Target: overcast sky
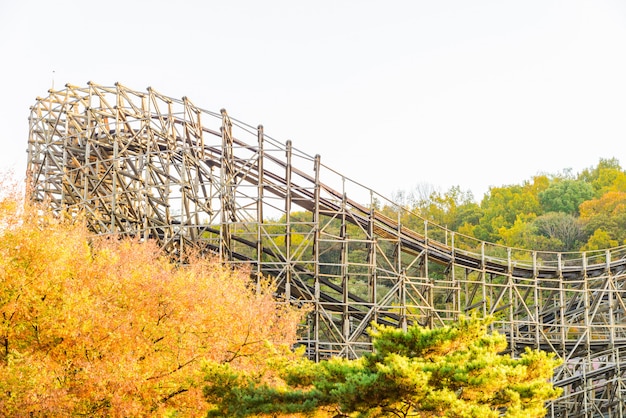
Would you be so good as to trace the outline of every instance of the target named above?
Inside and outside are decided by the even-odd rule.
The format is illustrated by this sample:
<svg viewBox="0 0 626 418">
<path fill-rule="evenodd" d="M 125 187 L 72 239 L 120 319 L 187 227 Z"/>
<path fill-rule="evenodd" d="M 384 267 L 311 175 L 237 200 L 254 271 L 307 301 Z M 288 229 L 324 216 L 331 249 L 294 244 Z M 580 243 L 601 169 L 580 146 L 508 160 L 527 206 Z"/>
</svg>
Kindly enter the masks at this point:
<svg viewBox="0 0 626 418">
<path fill-rule="evenodd" d="M 0 75 L 3 82 L 0 101 L 0 167 L 25 172 L 29 107 L 52 87 L 61 88 L 66 83 L 82 86 L 90 80 L 105 86 L 118 82 L 137 91 L 151 86 L 162 94 L 175 97 L 187 96 L 201 108 L 217 111 L 225 107 L 231 116 L 254 126 L 263 124 L 267 134 L 282 142 L 292 140 L 295 147 L 309 154 L 321 154 L 322 162 L 386 196 L 427 184 L 443 191 L 454 185 L 473 192 L 479 200 L 489 187 L 523 183 L 539 173 L 556 173 L 570 168 L 575 173 L 597 164 L 600 158 L 616 158 L 626 168 L 626 2 L 622 0 L 508 0 L 316 1 L 198 1 L 117 1 L 0 0 Z"/>
</svg>

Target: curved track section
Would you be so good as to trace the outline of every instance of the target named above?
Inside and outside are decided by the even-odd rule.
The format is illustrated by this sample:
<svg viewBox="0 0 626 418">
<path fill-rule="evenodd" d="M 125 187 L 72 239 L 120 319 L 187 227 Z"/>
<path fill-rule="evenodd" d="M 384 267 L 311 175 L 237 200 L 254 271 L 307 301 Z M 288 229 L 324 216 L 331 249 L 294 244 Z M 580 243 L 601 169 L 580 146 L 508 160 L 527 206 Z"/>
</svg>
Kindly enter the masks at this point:
<svg viewBox="0 0 626 418">
<path fill-rule="evenodd" d="M 38 99 L 31 109 L 28 148 L 28 173 L 32 200 L 49 204 L 54 211 L 84 211 L 91 229 L 98 234 L 121 234 L 156 240 L 175 258 L 188 246 L 201 246 L 229 263 L 248 266 L 255 277 L 271 276 L 286 299 L 311 306 L 311 313 L 300 335 L 312 358 L 319 359 L 334 355 L 355 357 L 372 348 L 366 331 L 372 320 L 401 327 L 415 322 L 436 328 L 472 311 L 497 316 L 494 327 L 507 335 L 513 356 L 529 346 L 555 352 L 565 361 L 554 377 L 555 384 L 564 388 L 564 395 L 549 406 L 551 417 L 626 417 L 626 320 L 626 247 L 587 253 L 552 253 L 509 248 L 475 240 L 434 225 L 322 164 L 320 157 L 309 155 L 265 135 L 262 125 L 255 128 L 230 118 L 226 111 L 212 112 L 197 107 L 188 98 L 174 99 L 152 90 L 134 91 L 119 84 L 109 87 L 89 83 L 85 87 L 69 86 Z M 383 205 L 395 208 L 392 219 L 376 210 Z"/>
</svg>

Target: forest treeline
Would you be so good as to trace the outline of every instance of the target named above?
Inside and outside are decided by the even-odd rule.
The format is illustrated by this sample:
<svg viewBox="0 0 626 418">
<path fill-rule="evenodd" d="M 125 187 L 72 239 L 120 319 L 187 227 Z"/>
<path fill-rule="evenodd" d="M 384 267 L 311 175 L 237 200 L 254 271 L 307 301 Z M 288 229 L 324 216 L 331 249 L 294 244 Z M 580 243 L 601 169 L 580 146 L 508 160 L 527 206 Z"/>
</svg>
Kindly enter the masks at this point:
<svg viewBox="0 0 626 418">
<path fill-rule="evenodd" d="M 480 201 L 476 201 L 471 191 L 465 191 L 456 186 L 442 192 L 427 187 L 417 187 L 412 191 L 399 191 L 394 194 L 393 201 L 412 212 L 420 215 L 429 221 L 456 232 L 481 240 L 512 247 L 542 251 L 589 251 L 610 248 L 626 244 L 626 173 L 616 158 L 599 159 L 598 164 L 575 174 L 568 170 L 555 174 L 539 174 L 522 183 L 490 188 Z M 412 224 L 420 221 L 406 212 L 400 219 L 404 226 L 411 228 Z M 396 216 L 398 209 L 390 204 L 378 209 L 392 218 Z"/>
</svg>

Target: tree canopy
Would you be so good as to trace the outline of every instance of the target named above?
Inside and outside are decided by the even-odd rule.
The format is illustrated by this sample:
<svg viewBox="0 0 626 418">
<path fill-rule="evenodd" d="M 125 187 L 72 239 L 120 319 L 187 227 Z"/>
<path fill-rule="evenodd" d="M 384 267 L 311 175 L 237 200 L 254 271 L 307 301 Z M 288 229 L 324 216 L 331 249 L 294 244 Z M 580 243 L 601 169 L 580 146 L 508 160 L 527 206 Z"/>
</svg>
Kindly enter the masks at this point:
<svg viewBox="0 0 626 418">
<path fill-rule="evenodd" d="M 396 192 L 400 205 L 432 222 L 472 238 L 513 247 L 543 251 L 581 251 L 602 249 L 626 244 L 626 225 L 623 214 L 623 202 L 626 191 L 626 173 L 615 158 L 601 159 L 595 167 L 586 168 L 576 176 L 568 169 L 564 173 L 535 175 L 532 179 L 519 184 L 492 186 L 479 203 L 474 202 L 471 193 L 462 191 L 456 185 L 444 193 L 422 185 L 419 200 L 406 193 Z M 406 227 L 411 228 L 419 221 L 407 215 L 401 220 Z M 383 213 L 390 213 L 392 207 L 382 207 Z"/>
<path fill-rule="evenodd" d="M 63 219 L 29 206 L 23 207 L 17 198 L 5 194 L 0 200 L 0 410 L 8 416 L 146 416 L 177 412 L 178 416 L 204 416 L 208 407 L 201 394 L 202 362 L 211 361 L 232 365 L 236 369 L 252 371 L 259 367 L 273 347 L 290 347 L 294 342 L 303 313 L 287 304 L 277 304 L 270 283 L 252 287 L 247 271 L 232 270 L 215 262 L 189 254 L 187 266 L 176 266 L 150 241 L 97 238 L 89 235 L 78 216 Z"/>
</svg>

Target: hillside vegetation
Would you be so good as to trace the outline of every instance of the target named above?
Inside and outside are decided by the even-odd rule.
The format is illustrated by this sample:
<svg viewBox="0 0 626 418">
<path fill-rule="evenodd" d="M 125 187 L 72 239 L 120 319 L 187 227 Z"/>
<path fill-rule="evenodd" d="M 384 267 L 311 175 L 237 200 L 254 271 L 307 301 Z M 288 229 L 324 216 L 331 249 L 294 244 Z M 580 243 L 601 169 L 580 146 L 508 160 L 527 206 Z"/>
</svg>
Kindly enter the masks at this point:
<svg viewBox="0 0 626 418">
<path fill-rule="evenodd" d="M 513 247 L 545 251 L 584 251 L 604 249 L 626 244 L 626 174 L 617 159 L 600 159 L 598 164 L 575 175 L 569 171 L 556 174 L 540 174 L 521 184 L 491 187 L 478 204 L 471 193 L 456 186 L 445 192 L 419 190 L 397 192 L 393 200 L 408 209 L 439 225 L 477 239 Z M 407 215 L 401 222 L 408 227 L 417 220 Z M 395 208 L 388 206 L 380 209 L 394 218 Z"/>
</svg>

